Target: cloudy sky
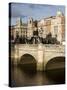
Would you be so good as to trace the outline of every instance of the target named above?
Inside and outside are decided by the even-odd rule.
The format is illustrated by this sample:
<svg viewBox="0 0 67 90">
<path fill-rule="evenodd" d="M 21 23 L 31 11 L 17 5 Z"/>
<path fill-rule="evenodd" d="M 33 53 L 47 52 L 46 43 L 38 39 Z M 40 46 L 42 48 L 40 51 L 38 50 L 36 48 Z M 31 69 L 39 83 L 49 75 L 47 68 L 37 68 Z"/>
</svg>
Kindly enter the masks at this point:
<svg viewBox="0 0 67 90">
<path fill-rule="evenodd" d="M 60 6 L 52 5 L 38 4 L 32 4 L 18 3 L 11 3 L 11 11 L 8 12 L 11 14 L 11 25 L 15 25 L 16 23 L 16 21 L 20 16 L 22 20 L 22 22 L 26 23 L 29 17 L 33 17 L 34 20 L 38 20 L 49 16 L 55 16 L 57 11 L 59 10 L 63 12 L 64 15 L 65 13 L 65 8 L 66 7 L 62 6 L 58 5 Z"/>
</svg>

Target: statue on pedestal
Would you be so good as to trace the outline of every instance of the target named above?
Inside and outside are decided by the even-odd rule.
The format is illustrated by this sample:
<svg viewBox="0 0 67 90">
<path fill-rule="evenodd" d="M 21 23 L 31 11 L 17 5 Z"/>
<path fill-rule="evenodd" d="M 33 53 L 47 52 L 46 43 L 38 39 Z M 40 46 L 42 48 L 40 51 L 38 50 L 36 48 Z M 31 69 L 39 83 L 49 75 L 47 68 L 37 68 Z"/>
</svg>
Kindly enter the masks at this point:
<svg viewBox="0 0 67 90">
<path fill-rule="evenodd" d="M 33 32 L 33 44 L 37 44 L 40 43 L 40 39 L 38 33 L 38 29 L 37 26 Z"/>
</svg>

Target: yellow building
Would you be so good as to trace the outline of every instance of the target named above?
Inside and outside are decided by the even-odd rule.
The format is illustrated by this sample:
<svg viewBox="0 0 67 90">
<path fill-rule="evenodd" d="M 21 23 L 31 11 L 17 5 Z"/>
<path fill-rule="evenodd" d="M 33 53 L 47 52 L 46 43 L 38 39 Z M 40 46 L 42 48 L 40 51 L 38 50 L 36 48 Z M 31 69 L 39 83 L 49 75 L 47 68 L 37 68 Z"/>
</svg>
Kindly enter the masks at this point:
<svg viewBox="0 0 67 90">
<path fill-rule="evenodd" d="M 39 34 L 39 36 L 45 38 L 47 34 L 51 33 L 52 35 L 52 37 L 56 37 L 57 39 L 60 43 L 65 40 L 65 17 L 61 11 L 57 11 L 57 12 L 56 16 L 52 16 L 50 17 L 44 18 L 38 21 L 37 26 Z M 35 29 L 33 18 L 30 18 L 28 22 L 28 37 L 31 37 L 33 34 L 33 32 Z"/>
</svg>

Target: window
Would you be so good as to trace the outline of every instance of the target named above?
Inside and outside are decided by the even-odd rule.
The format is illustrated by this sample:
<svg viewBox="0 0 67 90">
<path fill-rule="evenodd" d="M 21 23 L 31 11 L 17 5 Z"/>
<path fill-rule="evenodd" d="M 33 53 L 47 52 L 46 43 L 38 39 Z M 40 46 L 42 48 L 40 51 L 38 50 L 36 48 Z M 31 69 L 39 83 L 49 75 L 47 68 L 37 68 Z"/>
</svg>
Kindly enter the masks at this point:
<svg viewBox="0 0 67 90">
<path fill-rule="evenodd" d="M 16 32 L 16 38 L 20 37 L 19 36 L 19 32 L 17 30 Z"/>
<path fill-rule="evenodd" d="M 54 26 L 54 32 L 56 36 L 58 32 L 58 26 Z"/>
<path fill-rule="evenodd" d="M 31 21 L 30 19 L 30 23 L 31 25 Z"/>
<path fill-rule="evenodd" d="M 20 32 L 16 31 L 16 35 L 19 35 L 19 33 Z"/>
</svg>

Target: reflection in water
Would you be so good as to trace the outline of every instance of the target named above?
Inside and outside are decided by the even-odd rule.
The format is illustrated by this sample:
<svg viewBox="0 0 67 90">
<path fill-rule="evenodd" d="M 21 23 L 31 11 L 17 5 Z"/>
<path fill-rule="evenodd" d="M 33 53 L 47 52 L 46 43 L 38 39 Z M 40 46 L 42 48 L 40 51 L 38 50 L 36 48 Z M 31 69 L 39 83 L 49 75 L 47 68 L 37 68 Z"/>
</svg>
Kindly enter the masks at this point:
<svg viewBox="0 0 67 90">
<path fill-rule="evenodd" d="M 64 69 L 50 70 L 51 71 L 41 72 L 29 72 L 31 71 L 24 72 L 24 70 L 22 68 L 18 67 L 13 67 L 11 70 L 11 75 L 12 73 L 11 78 L 12 82 L 12 86 L 16 87 L 17 86 L 28 86 L 41 85 L 46 85 L 59 84 L 64 84 L 65 82 L 65 73 Z"/>
<path fill-rule="evenodd" d="M 63 67 L 62 69 L 58 69 L 46 71 L 46 74 L 49 80 L 51 80 L 55 82 L 55 84 L 60 84 L 65 83 L 65 69 Z"/>
</svg>

